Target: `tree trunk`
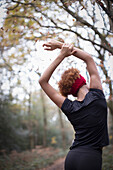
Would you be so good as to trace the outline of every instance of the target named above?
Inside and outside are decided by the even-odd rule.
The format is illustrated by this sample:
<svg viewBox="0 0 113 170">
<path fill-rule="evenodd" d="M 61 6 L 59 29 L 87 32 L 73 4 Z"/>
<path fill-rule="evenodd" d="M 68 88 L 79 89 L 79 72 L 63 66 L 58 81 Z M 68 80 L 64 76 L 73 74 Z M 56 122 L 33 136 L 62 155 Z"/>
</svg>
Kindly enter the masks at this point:
<svg viewBox="0 0 113 170">
<path fill-rule="evenodd" d="M 109 134 L 110 144 L 113 144 L 113 100 L 109 100 L 107 104 L 108 104 L 109 110 L 109 114 L 108 114 L 109 116 L 108 119 L 109 117 L 108 122 Z"/>
<path fill-rule="evenodd" d="M 31 115 L 31 92 L 29 92 L 28 96 L 29 94 L 29 98 L 28 103 L 29 103 L 28 105 L 28 109 L 29 123 L 29 127 L 28 125 L 29 133 L 29 143 L 30 149 L 34 148 L 34 140 L 32 132 L 32 128 Z"/>
<path fill-rule="evenodd" d="M 29 135 L 29 141 L 30 139 L 29 143 L 30 141 L 30 150 L 32 150 L 35 146 L 35 142 L 34 135 L 32 134 Z"/>
<path fill-rule="evenodd" d="M 43 118 L 44 127 L 43 125 L 44 128 L 43 139 L 43 145 L 44 147 L 47 146 L 47 122 L 46 109 L 44 97 L 44 94 L 41 88 L 40 93 L 42 104 L 42 106 Z"/>
<path fill-rule="evenodd" d="M 64 126 L 62 117 L 62 113 L 60 109 L 58 109 L 59 116 L 60 122 L 61 131 L 62 139 L 62 146 L 64 150 L 66 146 L 66 139 Z"/>
<path fill-rule="evenodd" d="M 107 102 L 111 115 L 113 115 L 113 99 L 112 99 Z"/>
<path fill-rule="evenodd" d="M 110 25 L 110 30 L 113 31 L 113 0 L 104 0 L 105 3 L 107 7 L 105 8 L 109 11 L 110 17 L 108 14 Z"/>
</svg>

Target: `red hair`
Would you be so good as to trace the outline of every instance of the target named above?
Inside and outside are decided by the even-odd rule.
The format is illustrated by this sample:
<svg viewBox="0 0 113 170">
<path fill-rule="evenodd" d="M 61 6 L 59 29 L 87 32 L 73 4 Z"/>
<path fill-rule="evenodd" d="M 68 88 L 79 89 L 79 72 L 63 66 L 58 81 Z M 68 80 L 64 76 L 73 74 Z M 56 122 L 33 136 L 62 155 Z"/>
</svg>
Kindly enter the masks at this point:
<svg viewBox="0 0 113 170">
<path fill-rule="evenodd" d="M 72 86 L 76 79 L 80 77 L 79 73 L 81 72 L 77 69 L 72 67 L 73 68 L 70 68 L 63 73 L 61 77 L 61 79 L 58 84 L 59 90 L 62 95 L 66 97 L 67 97 L 68 94 L 69 96 Z"/>
<path fill-rule="evenodd" d="M 64 96 L 66 97 L 70 94 L 74 95 L 72 96 L 77 96 L 77 93 L 80 87 L 81 88 L 85 83 L 86 85 L 86 81 L 79 73 L 81 72 L 77 69 L 72 67 L 73 68 L 71 68 L 67 70 L 62 74 L 61 79 L 58 84 L 60 93 Z"/>
</svg>

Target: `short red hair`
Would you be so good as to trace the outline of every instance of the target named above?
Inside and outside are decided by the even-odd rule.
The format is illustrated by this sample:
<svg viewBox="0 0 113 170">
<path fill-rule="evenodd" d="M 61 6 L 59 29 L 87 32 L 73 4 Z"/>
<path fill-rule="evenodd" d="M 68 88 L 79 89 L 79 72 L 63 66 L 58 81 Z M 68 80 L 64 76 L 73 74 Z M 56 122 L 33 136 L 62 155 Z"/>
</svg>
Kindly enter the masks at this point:
<svg viewBox="0 0 113 170">
<path fill-rule="evenodd" d="M 73 84 L 77 78 L 80 78 L 80 74 L 79 76 L 80 71 L 78 69 L 71 67 L 73 68 L 70 68 L 67 70 L 62 74 L 61 79 L 58 84 L 59 90 L 61 94 L 62 95 L 66 97 L 69 95 Z"/>
</svg>

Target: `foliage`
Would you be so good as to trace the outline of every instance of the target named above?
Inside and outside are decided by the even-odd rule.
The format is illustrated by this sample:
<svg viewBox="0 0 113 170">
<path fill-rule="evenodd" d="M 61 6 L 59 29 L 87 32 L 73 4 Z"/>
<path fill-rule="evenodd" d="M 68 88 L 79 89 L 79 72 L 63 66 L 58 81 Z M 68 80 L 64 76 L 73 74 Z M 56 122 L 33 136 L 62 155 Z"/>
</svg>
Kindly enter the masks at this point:
<svg viewBox="0 0 113 170">
<path fill-rule="evenodd" d="M 61 157 L 65 157 L 63 156 L 66 155 L 66 151 L 64 151 L 60 149 L 55 149 L 51 147 L 47 148 L 43 148 L 40 146 L 36 146 L 36 148 L 31 151 L 25 151 L 21 153 L 15 152 L 17 151 L 11 151 L 13 152 L 9 155 L 5 155 L 0 157 L 0 169 L 3 170 L 15 170 L 19 169 L 30 170 L 36 170 L 46 167 L 50 165 L 57 159 Z"/>
<path fill-rule="evenodd" d="M 3 156 L 0 156 L 0 169 L 3 170 L 16 170 L 20 169 L 29 170 L 36 170 L 48 167 L 50 165 L 57 159 L 61 157 L 62 157 L 66 156 L 67 152 L 60 149 L 55 149 L 51 147 L 47 148 L 43 148 L 42 146 L 36 146 L 34 150 L 33 148 L 32 151 L 25 151 L 21 153 L 19 153 L 14 150 L 12 151 L 10 155 L 6 155 L 5 152 Z M 113 170 L 113 145 L 108 145 L 110 146 L 105 147 L 103 151 L 103 163 L 102 170 Z"/>
<path fill-rule="evenodd" d="M 3 25 L 0 30 L 0 55 L 1 53 L 0 66 L 1 82 L 0 87 L 1 101 L 3 101 L 0 112 L 1 129 L 0 131 L 2 138 L 0 139 L 1 143 L 1 149 L 5 149 L 9 151 L 13 149 L 21 150 L 34 148 L 36 144 L 44 145 L 43 139 L 46 135 L 46 146 L 53 145 L 56 147 L 62 147 L 61 141 L 63 136 L 62 132 L 66 132 L 70 129 L 64 117 L 62 122 L 66 125 L 61 127 L 58 115 L 58 110 L 45 98 L 46 114 L 44 118 L 44 106 L 39 91 L 34 86 L 33 74 L 32 70 L 34 66 L 30 63 L 36 55 L 35 50 L 35 45 L 38 40 L 47 40 L 51 38 L 55 38 L 58 40 L 63 40 L 71 42 L 76 46 L 85 50 L 87 44 L 88 51 L 94 58 L 97 63 L 100 72 L 103 79 L 103 84 L 107 84 L 107 94 L 110 94 L 110 99 L 112 102 L 112 83 L 108 67 L 106 63 L 113 53 L 112 42 L 113 37 L 112 26 L 112 13 L 111 8 L 112 4 L 111 0 L 108 2 L 104 0 L 95 1 L 91 0 L 74 0 L 70 1 L 64 0 L 25 0 L 5 0 L 6 4 L 6 16 Z M 71 141 L 72 135 L 69 131 L 70 136 L 66 133 L 65 133 L 66 145 L 68 145 Z M 76 61 L 70 58 L 66 60 L 68 67 L 73 64 L 75 66 Z M 64 65 L 58 70 L 57 75 L 59 76 L 60 71 L 65 69 Z M 38 75 L 37 79 L 39 78 L 42 70 L 38 69 Z M 51 144 L 52 139 L 55 139 L 57 143 Z M 46 126 L 44 122 L 45 117 L 46 119 Z M 39 56 L 38 53 L 37 60 L 38 62 Z M 23 98 L 19 98 L 20 94 Z M 31 66 L 26 68 L 29 64 Z M 6 97 L 7 93 L 9 97 Z M 5 103 L 6 98 L 8 99 Z M 108 91 L 109 86 L 109 93 Z"/>
<path fill-rule="evenodd" d="M 112 1 L 100 0 L 92 1 L 94 0 L 74 0 L 70 1 L 66 0 L 59 0 L 51 1 L 47 0 L 37 1 L 32 0 L 28 1 L 26 0 L 22 1 L 14 0 L 6 0 L 6 9 L 7 9 L 6 13 L 7 15 L 4 21 L 4 25 L 1 29 L 1 35 L 2 39 L 1 44 L 2 49 L 6 50 L 14 46 L 18 52 L 15 58 L 19 58 L 18 62 L 16 61 L 19 65 L 19 59 L 24 60 L 20 62 L 23 63 L 26 58 L 26 54 L 31 55 L 30 51 L 34 51 L 33 47 L 27 46 L 28 42 L 36 43 L 38 39 L 39 40 L 46 40 L 50 38 L 65 39 L 72 39 L 72 43 L 76 46 L 84 49 L 85 47 L 83 44 L 87 43 L 87 47 L 89 47 L 91 55 L 97 58 L 98 65 L 103 72 L 105 81 L 102 83 L 108 83 L 110 96 L 112 95 L 112 81 L 106 82 L 106 80 L 111 79 L 106 64 L 107 59 L 110 58 L 113 53 L 113 48 L 111 43 L 113 38 L 112 25 L 113 24 Z M 10 63 L 6 62 L 7 60 L 3 57 L 4 60 L 7 65 L 13 65 Z M 16 54 L 11 54 L 14 56 Z M 63 14 L 63 17 L 60 16 Z M 8 57 L 11 58 L 11 56 Z"/>
<path fill-rule="evenodd" d="M 24 102 L 24 107 L 21 107 L 22 103 L 20 104 L 14 104 L 13 101 L 13 97 L 11 102 L 11 98 L 4 96 L 5 97 L 4 101 L 1 101 L 0 110 L 0 150 L 6 150 L 6 152 L 10 152 L 15 149 L 15 150 L 20 151 L 27 149 L 31 149 L 35 147 L 37 145 L 43 145 L 44 125 L 43 120 L 43 116 L 40 97 L 39 96 L 37 101 L 37 95 L 33 93 L 32 106 L 30 115 L 28 114 L 26 105 Z M 52 107 L 48 108 L 47 115 L 48 119 L 47 138 L 47 146 L 62 147 L 62 140 L 61 136 L 60 125 L 57 120 L 59 119 L 57 118 L 56 117 L 56 121 L 52 122 L 53 121 L 48 121 L 52 119 L 50 118 L 53 117 L 53 110 L 55 110 L 55 106 Z M 69 137 L 71 134 L 71 132 L 69 136 L 66 132 L 66 145 L 69 146 L 71 142 L 70 138 Z M 56 144 L 52 144 L 51 142 L 54 135 L 56 139 Z M 56 115 L 54 114 L 55 118 L 58 113 L 56 110 Z M 65 123 L 65 128 L 67 125 L 67 123 Z M 46 100 L 46 103 L 50 102 L 48 101 Z M 53 128 L 54 125 L 57 128 Z M 69 127 L 68 130 L 70 129 Z"/>
<path fill-rule="evenodd" d="M 6 101 L 1 101 L 0 108 L 0 149 L 1 151 L 4 150 L 7 152 L 9 152 L 14 149 L 18 151 L 20 151 L 26 149 L 28 144 L 27 139 L 27 135 L 26 135 L 21 132 L 22 130 L 19 123 L 20 123 L 20 119 L 21 119 L 18 113 L 20 110 L 20 109 L 17 105 L 15 106 L 8 102 L 8 100 Z"/>
<path fill-rule="evenodd" d="M 109 170 L 107 169 L 112 170 L 113 170 L 113 145 L 109 145 L 111 146 L 106 146 L 108 147 L 104 148 L 103 155 L 103 166 L 102 170 Z"/>
</svg>

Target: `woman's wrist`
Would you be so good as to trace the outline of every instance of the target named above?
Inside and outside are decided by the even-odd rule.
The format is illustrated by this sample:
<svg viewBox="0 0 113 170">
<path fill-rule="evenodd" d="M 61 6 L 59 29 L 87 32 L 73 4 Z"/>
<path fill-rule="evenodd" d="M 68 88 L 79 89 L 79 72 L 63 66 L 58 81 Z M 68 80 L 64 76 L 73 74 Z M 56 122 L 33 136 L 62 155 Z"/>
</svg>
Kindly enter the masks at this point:
<svg viewBox="0 0 113 170">
<path fill-rule="evenodd" d="M 64 43 L 62 43 L 58 41 L 57 48 L 61 49 L 63 44 Z"/>
<path fill-rule="evenodd" d="M 63 58 L 63 60 L 66 56 L 66 54 L 61 52 L 60 52 L 58 56 L 58 58 Z"/>
</svg>

